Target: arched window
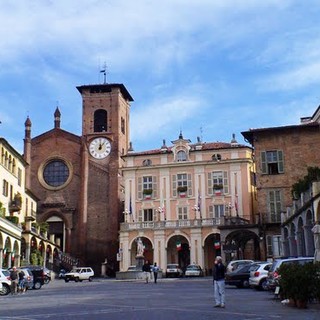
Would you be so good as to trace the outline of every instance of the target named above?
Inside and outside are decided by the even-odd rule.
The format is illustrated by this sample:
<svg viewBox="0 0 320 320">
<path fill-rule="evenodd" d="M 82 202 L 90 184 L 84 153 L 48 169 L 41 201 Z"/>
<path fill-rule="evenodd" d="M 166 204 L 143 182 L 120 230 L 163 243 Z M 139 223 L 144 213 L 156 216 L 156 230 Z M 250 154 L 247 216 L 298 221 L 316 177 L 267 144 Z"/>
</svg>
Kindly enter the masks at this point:
<svg viewBox="0 0 320 320">
<path fill-rule="evenodd" d="M 107 111 L 100 109 L 94 112 L 94 132 L 99 132 L 108 131 L 107 122 L 108 118 L 107 113 Z"/>
<path fill-rule="evenodd" d="M 185 151 L 181 150 L 177 152 L 177 160 L 178 162 L 182 161 L 186 161 L 187 160 L 187 156 Z"/>
<path fill-rule="evenodd" d="M 220 161 L 221 159 L 221 154 L 213 154 L 212 159 L 214 161 Z"/>
<path fill-rule="evenodd" d="M 146 159 L 144 160 L 143 161 L 143 166 L 151 166 L 152 165 L 152 161 L 150 159 Z"/>
</svg>

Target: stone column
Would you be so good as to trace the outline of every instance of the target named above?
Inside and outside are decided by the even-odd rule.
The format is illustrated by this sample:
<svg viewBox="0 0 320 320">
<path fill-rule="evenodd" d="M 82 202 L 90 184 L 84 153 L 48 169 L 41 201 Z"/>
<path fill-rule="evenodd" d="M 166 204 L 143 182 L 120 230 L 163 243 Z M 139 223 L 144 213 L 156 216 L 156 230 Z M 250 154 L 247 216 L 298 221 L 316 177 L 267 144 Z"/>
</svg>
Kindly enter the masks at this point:
<svg viewBox="0 0 320 320">
<path fill-rule="evenodd" d="M 289 255 L 292 256 L 296 256 L 297 254 L 297 250 L 296 241 L 294 236 L 290 236 L 288 237 L 289 245 Z"/>
<path fill-rule="evenodd" d="M 305 240 L 306 250 L 306 256 L 313 256 L 314 254 L 315 247 L 314 246 L 314 242 L 313 235 L 312 230 L 311 232 L 312 227 L 311 225 L 307 225 L 303 227 L 304 229 Z"/>
<path fill-rule="evenodd" d="M 30 254 L 31 252 L 30 243 L 26 241 L 26 254 L 25 259 L 27 264 L 30 264 Z"/>
</svg>

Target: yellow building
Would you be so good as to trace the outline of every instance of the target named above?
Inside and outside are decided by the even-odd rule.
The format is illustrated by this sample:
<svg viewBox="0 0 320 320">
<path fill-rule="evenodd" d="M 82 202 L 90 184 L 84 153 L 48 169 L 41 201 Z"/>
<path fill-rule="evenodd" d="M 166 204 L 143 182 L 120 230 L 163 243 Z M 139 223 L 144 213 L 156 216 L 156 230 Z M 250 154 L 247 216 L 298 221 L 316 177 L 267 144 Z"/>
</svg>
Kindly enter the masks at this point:
<svg viewBox="0 0 320 320">
<path fill-rule="evenodd" d="M 0 267 L 9 268 L 14 265 L 18 266 L 32 262 L 40 262 L 44 265 L 53 263 L 53 252 L 58 249 L 53 242 L 47 238 L 44 228 L 36 225 L 37 198 L 30 190 L 26 188 L 26 169 L 28 165 L 24 159 L 5 139 L 0 137 L 0 184 L 1 188 L 0 199 Z M 37 254 L 38 261 L 31 261 L 32 255 Z"/>
<path fill-rule="evenodd" d="M 236 256 L 242 257 L 250 255 L 259 256 L 259 231 L 253 216 L 255 205 L 255 189 L 252 179 L 254 168 L 251 148 L 245 145 L 238 144 L 233 135 L 232 143 L 204 143 L 199 140 L 193 144 L 180 133 L 179 138 L 168 148 L 164 140 L 161 149 L 139 152 L 129 151 L 127 155 L 123 157 L 125 161 L 123 172 L 125 198 L 124 211 L 124 223 L 120 224 L 119 248 L 118 259 L 120 263 L 120 271 L 126 271 L 129 266 L 136 264 L 138 238 L 142 240 L 144 248 L 144 259 L 157 263 L 164 270 L 169 263 L 177 263 L 183 268 L 192 263 L 198 264 L 209 274 L 216 255 L 222 255 L 225 260 L 230 260 Z"/>
</svg>

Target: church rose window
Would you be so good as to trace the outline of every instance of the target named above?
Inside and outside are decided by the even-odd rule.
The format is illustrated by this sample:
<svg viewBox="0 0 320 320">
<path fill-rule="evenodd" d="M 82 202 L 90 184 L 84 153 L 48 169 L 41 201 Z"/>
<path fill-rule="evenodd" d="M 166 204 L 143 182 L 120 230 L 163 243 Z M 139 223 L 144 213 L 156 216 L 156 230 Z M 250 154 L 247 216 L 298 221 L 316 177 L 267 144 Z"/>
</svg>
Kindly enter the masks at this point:
<svg viewBox="0 0 320 320">
<path fill-rule="evenodd" d="M 54 187 L 58 187 L 64 184 L 68 180 L 69 176 L 69 169 L 65 162 L 61 160 L 52 160 L 44 167 L 43 174 L 43 178 L 46 183 L 50 186 Z"/>
</svg>

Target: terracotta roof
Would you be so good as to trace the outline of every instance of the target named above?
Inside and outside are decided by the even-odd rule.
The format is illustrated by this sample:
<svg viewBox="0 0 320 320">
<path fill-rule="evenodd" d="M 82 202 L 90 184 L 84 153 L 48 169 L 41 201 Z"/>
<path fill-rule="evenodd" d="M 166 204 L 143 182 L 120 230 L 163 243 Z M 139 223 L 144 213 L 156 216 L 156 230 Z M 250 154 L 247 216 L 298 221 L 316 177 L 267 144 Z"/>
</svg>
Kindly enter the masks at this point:
<svg viewBox="0 0 320 320">
<path fill-rule="evenodd" d="M 244 138 L 247 140 L 252 144 L 253 140 L 253 136 L 255 133 L 259 133 L 275 131 L 284 131 L 290 129 L 300 129 L 314 127 L 319 127 L 319 123 L 317 122 L 311 121 L 311 122 L 299 124 L 297 125 L 292 125 L 273 127 L 263 128 L 249 129 L 249 131 L 244 131 L 240 133 L 244 136 Z"/>
<path fill-rule="evenodd" d="M 224 149 L 239 148 L 248 148 L 248 146 L 239 144 L 234 144 L 222 142 L 208 142 L 210 143 L 192 144 L 188 144 L 191 148 L 190 152 L 197 151 L 196 146 L 201 145 L 202 147 L 199 151 L 216 150 Z M 134 151 L 127 154 L 127 156 L 151 155 L 166 153 L 171 153 L 173 148 L 171 145 L 169 148 L 168 146 L 166 151 L 162 151 L 166 149 L 164 149 L 158 148 L 160 149 L 147 150 L 139 152 L 134 152 Z"/>
</svg>

